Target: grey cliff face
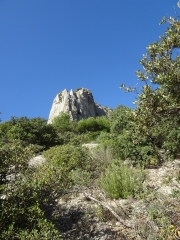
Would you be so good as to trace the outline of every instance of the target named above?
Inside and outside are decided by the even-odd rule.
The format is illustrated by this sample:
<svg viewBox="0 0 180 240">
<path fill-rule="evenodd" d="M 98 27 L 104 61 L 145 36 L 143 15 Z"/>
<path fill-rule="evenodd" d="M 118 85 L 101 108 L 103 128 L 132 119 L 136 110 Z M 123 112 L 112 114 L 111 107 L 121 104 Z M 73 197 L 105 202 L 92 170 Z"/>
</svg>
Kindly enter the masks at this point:
<svg viewBox="0 0 180 240">
<path fill-rule="evenodd" d="M 49 116 L 48 123 L 52 123 L 53 119 L 57 116 L 62 112 L 70 113 L 71 119 L 76 120 L 78 121 L 82 119 L 86 119 L 90 117 L 105 116 L 107 116 L 110 109 L 106 107 L 107 108 L 104 108 L 95 102 L 92 95 L 91 91 L 85 88 L 81 88 L 75 91 L 71 90 L 69 93 L 66 89 L 59 93 L 55 98 L 52 105 Z"/>
</svg>

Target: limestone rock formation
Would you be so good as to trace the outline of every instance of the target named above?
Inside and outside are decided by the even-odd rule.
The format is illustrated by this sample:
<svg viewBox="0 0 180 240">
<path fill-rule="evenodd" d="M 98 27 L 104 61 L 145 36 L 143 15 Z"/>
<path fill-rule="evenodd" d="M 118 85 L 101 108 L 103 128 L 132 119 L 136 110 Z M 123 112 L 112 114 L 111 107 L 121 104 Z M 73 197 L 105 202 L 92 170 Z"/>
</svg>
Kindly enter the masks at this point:
<svg viewBox="0 0 180 240">
<path fill-rule="evenodd" d="M 108 107 L 103 107 L 95 102 L 92 95 L 91 91 L 85 88 L 80 88 L 75 91 L 71 90 L 69 93 L 66 89 L 59 93 L 55 98 L 53 102 L 51 110 L 49 116 L 48 123 L 52 123 L 52 120 L 62 112 L 70 113 L 71 119 L 76 120 L 86 119 L 90 117 L 105 116 L 107 116 L 110 110 Z"/>
</svg>

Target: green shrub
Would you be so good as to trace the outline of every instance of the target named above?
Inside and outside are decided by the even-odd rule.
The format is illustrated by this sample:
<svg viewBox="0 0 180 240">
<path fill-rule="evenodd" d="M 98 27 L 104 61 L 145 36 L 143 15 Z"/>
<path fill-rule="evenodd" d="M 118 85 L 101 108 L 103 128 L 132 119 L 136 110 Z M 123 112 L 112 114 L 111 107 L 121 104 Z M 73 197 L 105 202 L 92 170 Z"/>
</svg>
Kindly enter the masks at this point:
<svg viewBox="0 0 180 240">
<path fill-rule="evenodd" d="M 102 172 L 104 172 L 106 168 L 108 168 L 112 162 L 113 158 L 113 153 L 112 149 L 108 146 L 106 147 L 103 145 L 99 145 L 99 146 L 91 150 L 92 160 L 92 164 L 94 167 L 94 177 L 96 178 L 100 176 Z"/>
<path fill-rule="evenodd" d="M 131 130 L 129 131 L 124 130 L 121 134 L 117 135 L 112 135 L 113 140 L 111 141 L 111 145 L 113 149 L 114 155 L 115 158 L 119 158 L 123 160 L 130 159 L 134 165 L 136 165 L 140 164 L 141 166 L 148 167 L 154 165 L 158 165 L 160 162 L 160 156 L 158 150 L 158 149 L 153 143 L 150 137 L 149 136 L 145 136 L 140 134 L 136 137 L 136 133 L 135 135 Z"/>
<path fill-rule="evenodd" d="M 97 131 L 98 127 L 98 125 L 95 119 L 96 118 L 91 117 L 87 119 L 83 119 L 78 122 L 78 131 L 81 133 L 89 131 Z"/>
<path fill-rule="evenodd" d="M 45 152 L 44 151 L 44 155 L 47 160 L 47 167 L 49 164 L 62 176 L 61 183 L 62 184 L 67 187 L 71 184 L 75 184 L 75 183 L 72 178 L 71 174 L 75 171 L 92 171 L 91 161 L 91 157 L 87 148 L 69 145 L 62 145 L 64 146 L 59 146 L 53 147 Z"/>
<path fill-rule="evenodd" d="M 16 118 L 18 117 L 12 117 L 10 121 L 4 122 L 0 124 L 0 132 L 1 130 L 3 136 L 2 138 L 7 141 L 7 139 L 10 141 L 17 139 L 18 139 L 25 142 L 27 146 L 29 144 L 34 144 L 39 145 L 46 149 L 50 147 L 59 143 L 58 140 L 56 131 L 52 125 L 48 124 L 47 123 L 46 119 L 40 118 L 34 118 L 30 119 L 26 117 Z"/>
<path fill-rule="evenodd" d="M 93 131 L 91 132 L 98 131 L 98 124 L 95 118 L 94 117 L 90 117 L 84 121 L 86 121 L 86 130 L 89 131 Z"/>
<path fill-rule="evenodd" d="M 96 141 L 96 139 L 99 135 L 99 132 L 85 132 L 87 133 L 83 133 L 77 136 L 77 138 L 81 139 L 81 143 L 83 144 L 84 143 L 88 143 L 94 141 Z"/>
<path fill-rule="evenodd" d="M 0 228 L 0 238 L 5 240 L 9 239 L 18 239 L 20 240 L 25 239 L 29 239 L 31 240 L 40 238 L 45 239 L 57 239 L 54 237 L 60 236 L 54 225 L 52 221 L 48 220 L 43 209 L 46 199 L 44 199 L 43 188 L 46 188 L 40 184 L 34 185 L 35 181 L 33 181 L 33 178 L 29 177 L 29 179 L 23 175 L 23 178 L 16 179 L 16 180 L 13 184 L 13 188 L 9 189 L 8 187 L 4 189 L 6 198 L 2 201 L 0 209 L 0 219 L 1 223 Z"/>
<path fill-rule="evenodd" d="M 179 19 L 175 17 L 168 17 L 170 18 L 163 17 L 161 24 L 165 23 L 168 24 L 167 28 L 164 33 L 159 38 L 159 40 L 148 45 L 146 54 L 143 54 L 143 57 L 140 61 L 142 69 L 135 72 L 136 74 L 143 85 L 141 89 L 141 93 L 137 95 L 135 102 L 136 108 L 132 111 L 135 122 L 132 135 L 133 140 L 141 147 L 145 147 L 147 146 L 152 148 L 151 152 L 159 148 L 165 149 L 167 154 L 166 157 L 169 159 L 173 159 L 179 151 L 180 141 L 180 120 L 179 115 L 180 111 L 179 104 L 180 97 L 179 84 L 179 61 L 180 57 L 178 51 L 180 47 L 179 41 L 177 44 L 180 34 L 178 29 Z M 137 87 L 127 87 L 123 84 L 119 87 L 128 92 L 137 92 Z M 143 145 L 140 140 L 143 136 L 147 136 L 147 142 Z M 112 124 L 111 129 L 115 132 L 117 128 L 113 128 L 119 125 L 117 124 Z M 172 54 L 172 48 L 178 50 L 176 55 Z M 147 151 L 147 156 L 151 155 L 146 148 L 143 154 Z M 131 123 L 128 131 L 132 127 Z M 121 129 L 125 129 L 123 125 Z"/>
<path fill-rule="evenodd" d="M 7 175 L 11 175 L 13 174 L 15 179 L 16 176 L 19 172 L 28 168 L 28 162 L 33 155 L 36 150 L 36 146 L 32 145 L 25 146 L 23 142 L 19 140 L 13 140 L 12 142 L 5 144 L 6 143 L 1 144 L 0 149 L 0 185 L 6 183 L 6 179 Z"/>
<path fill-rule="evenodd" d="M 105 116 L 100 116 L 102 117 L 97 117 L 96 120 L 98 126 L 98 130 L 101 131 L 110 132 L 110 124 L 109 119 Z"/>
<path fill-rule="evenodd" d="M 63 133 L 67 132 L 68 131 L 75 131 L 76 127 L 76 122 L 71 120 L 69 114 L 64 112 L 61 112 L 60 115 L 54 118 L 52 124 L 58 132 Z"/>
<path fill-rule="evenodd" d="M 126 198 L 129 196 L 134 196 L 137 192 L 142 190 L 142 185 L 145 176 L 143 171 L 141 169 L 137 169 L 130 167 L 127 166 L 118 161 L 114 161 L 108 169 L 102 175 L 100 179 L 100 187 L 104 190 L 108 197 L 117 199 L 117 198 L 121 197 L 122 198 Z"/>
<path fill-rule="evenodd" d="M 68 144 L 76 146 L 79 146 L 83 144 L 84 143 L 90 142 L 90 141 L 94 140 L 99 133 L 98 131 L 98 133 L 90 132 L 80 134 L 76 134 L 72 132 L 66 132 L 62 134 L 61 133 L 57 135 L 59 135 L 60 142 L 62 142 L 64 144 Z"/>
<path fill-rule="evenodd" d="M 179 116 L 173 116 L 169 117 L 162 117 L 156 125 L 152 129 L 152 140 L 155 145 L 162 149 L 166 150 L 168 159 L 173 159 L 178 153 L 180 149 L 179 147 L 180 145 L 180 121 Z"/>
<path fill-rule="evenodd" d="M 112 134 L 107 132 L 102 131 L 101 133 L 100 131 L 100 133 L 96 140 L 98 143 L 105 143 L 107 141 L 112 139 Z"/>
<path fill-rule="evenodd" d="M 117 136 L 116 135 L 112 135 L 113 140 L 112 143 L 113 151 L 115 156 L 113 157 L 119 158 L 123 160 L 127 160 L 125 159 L 130 158 L 134 149 L 134 145 L 132 141 L 131 136 L 125 131 L 123 131 L 123 133 Z"/>
<path fill-rule="evenodd" d="M 72 132 L 68 131 L 66 132 L 62 133 L 64 134 L 60 133 L 58 134 L 59 136 L 60 141 L 64 144 L 69 144 L 73 145 L 77 146 L 75 145 L 80 145 L 82 141 L 81 140 L 80 136 L 79 136 L 76 134 Z"/>
<path fill-rule="evenodd" d="M 132 114 L 132 110 L 129 108 L 125 106 L 120 105 L 114 109 L 110 114 L 109 120 L 110 124 L 110 127 L 111 133 L 117 134 L 121 134 L 124 130 L 129 130 L 131 121 L 133 120 Z"/>
<path fill-rule="evenodd" d="M 83 133 L 88 131 L 91 132 L 105 131 L 109 132 L 110 131 L 110 127 L 108 118 L 104 116 L 100 116 L 102 117 L 96 117 L 98 118 L 91 117 L 87 119 L 84 119 L 80 120 L 77 124 L 77 128 L 80 133 Z"/>
<path fill-rule="evenodd" d="M 85 186 L 89 185 L 92 181 L 92 172 L 85 170 L 79 169 L 79 168 L 77 169 L 72 171 L 71 174 L 71 178 L 72 180 L 76 185 Z"/>
<path fill-rule="evenodd" d="M 83 135 L 86 135 L 87 136 L 87 140 L 88 142 L 95 141 L 96 141 L 96 140 L 100 133 L 100 131 L 94 132 L 89 132 L 91 131 L 87 132 Z"/>
<path fill-rule="evenodd" d="M 60 240 L 60 236 L 51 219 L 48 220 L 44 210 L 53 200 L 53 186 L 58 186 L 53 183 L 56 182 L 60 179 L 54 174 L 52 167 L 45 168 L 44 166 L 37 168 L 38 169 L 28 167 L 28 162 L 34 153 L 34 147 L 31 145 L 25 147 L 23 142 L 18 140 L 11 142 L 0 147 L 0 172 L 1 178 L 0 187 L 0 239 L 4 240 L 19 239 L 19 240 L 26 239 L 56 239 L 57 235 Z M 61 180 L 58 183 L 59 188 L 61 188 Z M 61 190 L 57 188 L 59 192 Z"/>
</svg>

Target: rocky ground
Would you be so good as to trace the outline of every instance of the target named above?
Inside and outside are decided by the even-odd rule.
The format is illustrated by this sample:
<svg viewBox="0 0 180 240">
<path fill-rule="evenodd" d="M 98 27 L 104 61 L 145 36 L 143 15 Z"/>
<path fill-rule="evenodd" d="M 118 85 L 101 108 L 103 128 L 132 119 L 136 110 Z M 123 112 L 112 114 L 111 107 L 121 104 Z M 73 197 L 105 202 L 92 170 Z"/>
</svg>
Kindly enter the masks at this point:
<svg viewBox="0 0 180 240">
<path fill-rule="evenodd" d="M 95 187 L 87 188 L 78 187 L 71 192 L 66 194 L 58 200 L 57 198 L 56 206 L 52 214 L 55 219 L 62 234 L 62 238 L 65 240 L 92 240 L 99 240 L 138 239 L 153 239 L 180 239 L 180 160 L 176 159 L 175 161 L 166 163 L 156 168 L 147 169 L 147 175 L 144 184 L 146 191 L 139 198 L 133 199 L 132 198 L 126 199 L 111 200 L 106 198 L 105 194 L 99 189 Z M 31 160 L 31 164 L 39 164 L 44 162 L 45 160 L 42 156 L 38 156 L 33 160 Z"/>
<path fill-rule="evenodd" d="M 99 240 L 122 239 L 137 239 L 137 234 L 132 230 L 122 225 L 111 213 L 108 209 L 104 208 L 100 205 L 95 202 L 91 200 L 82 193 L 71 193 L 66 196 L 58 201 L 60 216 L 58 216 L 59 229 L 62 233 L 63 239 L 71 240 L 78 239 L 90 240 L 91 239 Z M 99 199 L 102 198 L 101 193 L 98 189 L 91 189 L 88 194 L 91 192 L 94 196 L 95 195 L 97 199 L 99 194 Z M 87 193 L 87 190 L 83 191 Z M 119 216 L 121 214 L 119 210 Z"/>
</svg>

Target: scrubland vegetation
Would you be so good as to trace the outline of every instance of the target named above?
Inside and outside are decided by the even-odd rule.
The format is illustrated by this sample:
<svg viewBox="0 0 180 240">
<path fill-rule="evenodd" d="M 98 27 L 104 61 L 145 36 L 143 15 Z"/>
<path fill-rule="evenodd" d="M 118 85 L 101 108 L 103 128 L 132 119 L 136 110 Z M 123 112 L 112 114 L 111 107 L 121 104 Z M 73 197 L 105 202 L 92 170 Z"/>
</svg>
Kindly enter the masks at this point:
<svg viewBox="0 0 180 240">
<path fill-rule="evenodd" d="M 155 239 L 169 239 L 175 233 L 178 228 L 177 222 L 173 222 L 166 212 L 157 207 L 158 198 L 143 185 L 147 169 L 160 166 L 166 161 L 173 161 L 179 152 L 180 142 L 180 58 L 179 54 L 180 40 L 179 20 L 174 18 L 167 19 L 163 18 L 162 23 L 168 23 L 168 28 L 158 41 L 148 46 L 147 51 L 140 62 L 143 67 L 144 71 L 137 71 L 137 75 L 140 81 L 144 82 L 141 93 L 137 95 L 136 108 L 132 109 L 120 105 L 110 113 L 109 118 L 103 117 L 84 119 L 78 122 L 72 121 L 67 113 L 63 113 L 54 119 L 52 124 L 47 125 L 46 120 L 41 118 L 29 119 L 25 117 L 18 118 L 13 117 L 8 121 L 0 124 L 0 239 L 19 239 L 23 240 L 48 239 L 61 239 L 61 234 L 58 229 L 57 220 L 48 210 L 56 204 L 56 199 L 76 187 L 97 187 L 103 190 L 108 198 L 117 199 L 130 197 L 147 201 L 151 201 L 151 206 L 148 210 L 150 219 L 155 221 L 160 228 Z M 29 166 L 28 162 L 34 156 L 42 153 L 46 159 L 45 163 L 39 167 Z M 98 143 L 98 147 L 91 150 L 81 145 L 89 142 Z M 137 90 L 131 87 L 126 87 L 122 83 L 121 88 L 128 92 Z M 177 190 L 172 197 L 179 197 Z M 179 174 L 175 178 L 180 180 Z"/>
</svg>

